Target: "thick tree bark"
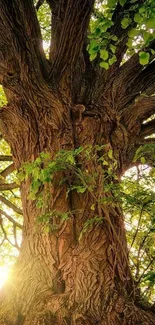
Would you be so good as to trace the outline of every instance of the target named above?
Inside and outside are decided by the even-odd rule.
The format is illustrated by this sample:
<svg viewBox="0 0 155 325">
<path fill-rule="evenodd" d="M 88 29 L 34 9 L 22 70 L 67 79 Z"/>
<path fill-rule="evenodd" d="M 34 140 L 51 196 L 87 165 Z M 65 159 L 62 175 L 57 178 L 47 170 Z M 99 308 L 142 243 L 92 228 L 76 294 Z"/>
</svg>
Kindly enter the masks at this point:
<svg viewBox="0 0 155 325">
<path fill-rule="evenodd" d="M 1 0 L 2 8 L 0 19 L 0 32 L 2 48 L 0 70 L 1 81 L 7 94 L 8 104 L 0 110 L 1 128 L 4 137 L 11 147 L 14 167 L 18 169 L 25 162 L 34 161 L 42 151 L 51 153 L 51 160 L 60 149 L 71 150 L 89 145 L 106 145 L 102 148 L 112 149 L 117 163 L 117 174 L 119 179 L 122 172 L 131 165 L 136 150 L 146 130 L 141 127 L 143 120 L 155 112 L 154 105 L 154 98 L 142 99 L 132 105 L 137 94 L 132 93 L 132 80 L 137 78 L 142 71 L 137 54 L 120 68 L 117 63 L 106 72 L 90 62 L 85 50 L 85 36 L 93 6 L 94 0 L 76 1 L 47 0 L 53 11 L 54 40 L 49 63 L 45 58 L 41 43 L 41 36 L 32 1 L 8 0 Z M 45 212 L 57 211 L 70 213 L 70 218 L 63 222 L 57 218 L 49 219 L 50 232 L 45 232 L 44 225 L 37 222 L 41 211 L 36 206 L 36 202 L 28 199 L 31 179 L 24 180 L 21 185 L 24 224 L 23 229 L 23 240 L 20 254 L 9 281 L 1 293 L 0 316 L 0 325 L 83 325 L 154 324 L 154 317 L 152 313 L 139 308 L 137 304 L 137 292 L 130 272 L 123 216 L 120 204 L 113 205 L 113 193 L 109 191 L 108 195 L 109 203 L 105 205 L 100 203 L 101 199 L 106 197 L 101 165 L 98 161 L 87 162 L 82 156 L 77 163 L 81 170 L 87 170 L 88 175 L 97 175 L 94 182 L 94 189 L 83 194 L 72 191 L 67 195 L 68 186 L 71 186 L 74 180 L 72 175 L 63 184 L 59 182 L 66 174 L 58 173 L 48 187 L 49 196 Z M 80 239 L 80 234 L 86 221 L 90 220 L 97 215 L 102 222 L 93 224 Z M 119 27 L 118 36 L 121 35 L 123 49 L 119 46 L 119 52 L 124 49 L 124 41 L 127 31 L 123 32 L 114 14 L 113 32 Z M 121 15 L 122 9 L 118 5 L 117 9 Z M 153 125 L 148 124 L 147 133 Z M 130 81 L 130 93 L 127 85 Z M 140 115 L 140 122 L 136 121 Z"/>
<path fill-rule="evenodd" d="M 118 204 L 114 207 L 112 203 L 112 194 L 108 193 L 111 197 L 110 204 L 104 205 L 97 204 L 94 198 L 100 199 L 105 195 L 103 189 L 104 187 L 100 163 L 92 163 L 80 160 L 82 170 L 86 168 L 90 174 L 98 173 L 94 193 L 77 194 L 74 190 L 66 197 L 68 183 L 61 185 L 56 181 L 49 186 L 50 196 L 47 208 L 48 212 L 55 210 L 63 212 L 70 211 L 71 215 L 68 221 L 63 222 L 54 219 L 49 221 L 51 227 L 56 226 L 58 231 L 45 233 L 43 224 L 38 224 L 37 220 L 41 211 L 36 208 L 36 202 L 28 199 L 30 180 L 24 181 L 21 186 L 21 192 L 24 218 L 23 241 L 19 258 L 12 274 L 11 280 L 4 289 L 0 311 L 1 319 L 0 324 L 21 324 L 25 325 L 36 324 L 68 324 L 84 325 L 89 324 L 140 324 L 153 324 L 153 314 L 142 311 L 135 305 L 137 294 L 131 274 L 128 262 L 128 255 L 122 211 Z M 60 111 L 64 111 L 65 117 L 56 126 L 51 123 L 53 113 L 50 110 L 51 101 L 44 98 L 45 102 L 48 102 L 49 111 L 48 118 L 44 113 L 44 106 L 35 108 L 40 113 L 34 115 L 31 107 L 24 102 L 18 102 L 12 106 L 8 105 L 1 112 L 3 134 L 11 146 L 15 165 L 20 168 L 22 162 L 34 160 L 43 150 L 51 153 L 51 159 L 61 149 L 71 149 L 81 146 L 107 144 L 109 149 L 115 140 L 108 139 L 106 125 L 97 117 L 92 117 L 76 114 L 82 108 L 79 104 L 66 114 L 68 108 L 55 97 L 52 102 Z M 86 221 L 94 217 L 96 215 L 103 218 L 102 223 L 94 224 L 79 240 L 79 236 Z M 117 160 L 119 156 L 118 150 L 122 147 L 120 133 L 116 131 L 114 151 Z M 118 173 L 120 173 L 121 163 L 118 159 Z M 62 174 L 58 174 L 57 179 L 63 178 Z M 90 207 L 95 203 L 94 212 Z M 117 147 L 117 136 L 120 143 Z M 8 120 L 7 124 L 2 121 Z M 49 97 L 54 95 L 48 94 Z"/>
</svg>

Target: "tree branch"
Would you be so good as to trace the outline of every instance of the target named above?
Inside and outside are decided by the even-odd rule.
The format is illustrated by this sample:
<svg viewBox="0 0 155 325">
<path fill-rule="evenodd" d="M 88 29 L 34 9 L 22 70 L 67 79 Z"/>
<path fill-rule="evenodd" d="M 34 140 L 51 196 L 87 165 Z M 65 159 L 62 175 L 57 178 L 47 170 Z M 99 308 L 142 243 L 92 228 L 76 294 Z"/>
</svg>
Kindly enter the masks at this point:
<svg viewBox="0 0 155 325">
<path fill-rule="evenodd" d="M 8 155 L 0 155 L 0 161 L 12 161 L 12 156 Z"/>
<path fill-rule="evenodd" d="M 155 134 L 155 119 L 152 119 L 154 120 L 148 122 L 144 124 L 142 124 L 140 134 L 140 138 L 145 138 L 147 136 L 151 136 L 149 135 Z"/>
<path fill-rule="evenodd" d="M 1 216 L 0 218 L 0 223 L 1 229 L 3 233 L 4 236 L 2 242 L 0 244 L 1 246 L 6 239 L 7 241 L 7 235 L 5 230 L 3 226 L 3 221 Z"/>
<path fill-rule="evenodd" d="M 21 209 L 19 208 L 11 202 L 4 197 L 5 196 L 0 195 L 0 202 L 4 203 L 6 205 L 10 208 L 15 212 L 21 215 L 23 214 Z"/>
<path fill-rule="evenodd" d="M 155 73 L 155 61 L 154 61 L 149 64 L 149 65 L 144 68 L 138 76 L 133 82 L 130 87 L 129 91 L 133 92 L 133 88 L 136 94 L 141 92 L 145 94 L 150 96 L 151 95 L 155 93 L 155 77 L 154 79 Z"/>
<path fill-rule="evenodd" d="M 139 100 L 133 105 L 129 106 L 127 109 L 126 108 L 122 114 L 121 119 L 128 130 L 129 132 L 133 131 L 133 133 L 135 128 L 137 131 L 137 126 L 140 132 L 142 122 L 146 120 L 148 118 L 155 113 L 155 96 L 151 96 L 153 97 L 145 97 Z"/>
<path fill-rule="evenodd" d="M 144 209 L 144 205 L 145 206 L 143 203 L 140 213 L 140 215 L 138 220 L 138 224 L 134 235 L 132 241 L 130 248 L 131 251 L 131 247 L 132 248 L 134 243 L 135 243 L 136 238 L 139 231 L 139 229 L 141 222 L 142 217 Z"/>
<path fill-rule="evenodd" d="M 62 75 L 66 70 L 69 72 L 74 68 L 81 51 L 82 51 L 83 44 L 85 37 L 90 18 L 91 13 L 93 9 L 94 1 L 96 0 L 77 0 L 76 2 L 73 0 L 64 0 L 58 1 L 52 0 L 48 2 L 52 9 L 53 18 L 52 23 L 53 37 L 52 42 L 54 42 L 54 49 L 51 50 L 52 68 L 50 73 L 49 78 L 50 79 L 56 78 L 58 81 L 62 76 Z"/>
<path fill-rule="evenodd" d="M 0 222 L 0 226 L 4 235 L 4 237 L 1 243 L 0 244 L 1 246 L 6 239 L 10 244 L 11 246 L 16 247 L 19 251 L 19 246 L 17 242 L 17 240 L 14 236 L 15 242 L 15 244 L 12 243 L 8 237 L 7 233 L 3 225 L 3 221 L 1 217 Z M 14 227 L 15 227 L 13 224 L 13 230 L 14 232 Z"/>
<path fill-rule="evenodd" d="M 139 284 L 141 280 L 145 274 L 145 273 L 150 267 L 153 263 L 155 259 L 155 258 L 154 256 L 148 264 L 147 267 L 145 267 L 137 282 L 137 284 Z"/>
<path fill-rule="evenodd" d="M 3 69 L 6 70 L 5 77 L 5 84 L 7 89 L 7 81 L 14 78 L 18 79 L 19 77 L 20 69 L 22 72 L 21 78 L 26 78 L 30 72 L 29 65 L 31 68 L 31 74 L 33 70 L 33 72 L 36 76 L 40 75 L 40 69 L 44 75 L 47 69 L 47 62 L 42 46 L 42 39 L 40 29 L 35 10 L 34 5 L 32 0 L 23 1 L 19 0 L 1 0 L 0 23 L 0 36 L 1 58 L 1 62 L 3 62 Z"/>
<path fill-rule="evenodd" d="M 15 183 L 5 184 L 7 183 L 1 184 L 0 182 L 0 191 L 12 190 L 20 187 L 19 186 L 18 184 L 14 182 Z"/>
<path fill-rule="evenodd" d="M 141 139 L 140 137 L 139 141 L 137 141 L 139 145 L 152 144 L 154 144 L 155 146 L 155 137 L 151 137 L 153 138 Z"/>
<path fill-rule="evenodd" d="M 131 28 L 135 28 L 137 24 L 134 20 L 134 16 L 136 12 L 138 12 L 140 7 L 147 1 L 145 0 L 137 0 L 133 5 L 139 4 L 135 10 L 135 6 L 132 10 L 133 4 L 130 0 L 125 2 L 125 3 L 122 7 L 118 1 L 112 17 L 114 25 L 106 31 L 113 35 L 117 36 L 119 41 L 117 45 L 114 41 L 110 40 L 110 43 L 116 47 L 116 51 L 115 56 L 116 54 L 117 61 L 109 67 L 108 71 L 105 71 L 102 67 L 102 70 L 99 66 L 100 59 L 99 55 L 97 60 L 92 65 L 94 69 L 94 66 L 98 77 L 100 74 L 99 81 L 99 90 L 95 99 L 95 102 L 98 97 L 102 97 L 102 93 L 104 98 L 107 97 L 107 89 L 112 87 L 113 91 L 113 98 L 116 96 L 118 102 L 120 95 L 124 95 L 127 87 L 122 80 L 122 76 L 119 78 L 121 70 L 120 65 L 122 61 L 123 57 L 126 52 L 128 48 L 126 44 L 128 39 L 128 33 Z M 126 14 L 127 11 L 131 19 L 130 25 L 125 29 L 122 28 L 121 22 L 123 18 Z M 130 62 L 130 65 L 134 64 L 134 70 L 131 67 L 132 74 L 133 76 L 133 70 L 135 73 L 137 68 L 140 72 L 142 68 L 139 64 L 139 59 L 134 63 L 136 57 L 134 57 L 134 60 Z M 119 105 L 117 106 L 121 106 L 122 99 L 121 97 Z M 127 75 L 125 73 L 123 77 Z M 116 84 L 112 81 L 116 81 Z M 107 86 L 105 90 L 105 85 Z M 119 81 L 117 81 L 118 77 Z M 128 74 L 128 67 L 127 72 Z M 129 77 L 128 80 L 129 83 Z M 106 83 L 105 82 L 106 79 Z"/>
<path fill-rule="evenodd" d="M 125 53 L 126 53 L 127 47 L 126 42 L 127 44 L 128 36 L 128 31 L 132 28 L 136 27 L 137 23 L 135 23 L 134 19 L 133 19 L 136 12 L 139 11 L 141 5 L 142 5 L 147 1 L 145 0 L 138 0 L 134 3 L 134 5 L 138 4 L 139 5 L 136 10 L 135 7 L 132 11 L 131 9 L 133 5 L 133 3 L 130 1 L 126 1 L 124 5 L 122 7 L 119 2 L 117 4 L 113 15 L 112 20 L 114 24 L 111 28 L 110 31 L 110 33 L 117 36 L 120 41 L 118 45 L 116 53 L 117 61 L 112 67 L 111 71 L 115 70 L 115 68 L 119 66 Z M 125 29 L 122 28 L 121 23 L 122 20 L 126 12 L 129 12 L 132 21 L 129 26 Z"/>
<path fill-rule="evenodd" d="M 151 229 L 150 228 L 148 232 L 147 233 L 147 235 L 146 233 L 139 245 L 138 252 L 138 257 L 140 255 L 140 251 L 143 249 L 145 242 L 147 239 L 151 231 Z"/>
<path fill-rule="evenodd" d="M 5 237 L 4 232 L 3 234 L 4 236 L 0 243 L 0 246 L 2 246 L 6 238 Z M 0 225 L 1 225 L 1 224 L 0 223 Z M 2 227 L 1 226 L 1 228 L 2 228 Z M 2 231 L 3 231 L 3 230 L 2 229 Z"/>
<path fill-rule="evenodd" d="M 137 53 L 133 55 L 130 59 L 121 66 L 117 73 L 115 78 L 113 79 L 112 80 L 110 85 L 112 88 L 113 97 L 116 101 L 117 105 L 117 108 L 120 112 L 126 106 L 134 102 L 135 98 L 137 98 L 137 96 L 140 96 L 141 86 L 140 79 L 138 84 L 137 85 L 136 89 L 134 88 L 135 84 L 135 80 L 139 77 L 142 70 L 144 70 L 144 67 L 140 64 L 139 59 L 139 53 L 141 51 L 145 51 L 150 53 L 150 60 L 154 60 L 153 59 L 155 55 L 151 53 L 151 49 L 155 50 L 155 40 L 153 40 L 149 45 L 148 47 L 143 48 Z M 109 83 L 108 86 L 109 88 Z"/>
<path fill-rule="evenodd" d="M 2 215 L 6 217 L 12 224 L 21 229 L 23 228 L 21 224 L 16 221 L 11 217 L 4 211 L 1 209 L 0 210 L 0 215 Z"/>
<path fill-rule="evenodd" d="M 0 174 L 1 177 L 5 178 L 15 170 L 15 167 L 13 162 L 12 164 L 5 168 Z"/>
<path fill-rule="evenodd" d="M 15 247 L 19 250 L 20 250 L 20 246 L 18 244 L 17 237 L 16 226 L 17 225 L 13 224 L 13 232 L 15 244 Z"/>
</svg>

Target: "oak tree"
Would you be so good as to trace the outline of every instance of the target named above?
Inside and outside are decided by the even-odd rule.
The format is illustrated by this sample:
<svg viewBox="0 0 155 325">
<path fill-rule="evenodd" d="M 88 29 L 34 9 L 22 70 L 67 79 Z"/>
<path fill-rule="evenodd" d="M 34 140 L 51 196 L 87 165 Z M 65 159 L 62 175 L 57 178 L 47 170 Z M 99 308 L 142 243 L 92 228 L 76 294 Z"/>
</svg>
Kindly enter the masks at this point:
<svg viewBox="0 0 155 325">
<path fill-rule="evenodd" d="M 155 1 L 147 0 L 121 0 L 117 1 L 83 0 L 46 0 L 48 16 L 51 20 L 47 29 L 50 34 L 49 52 L 45 53 L 43 46 L 44 30 L 41 35 L 41 22 L 39 17 L 44 1 L 22 0 L 0 0 L 0 81 L 3 86 L 8 103 L 0 109 L 0 132 L 11 148 L 12 158 L 8 154 L 1 159 L 14 160 L 10 168 L 19 170 L 19 177 L 23 212 L 19 209 L 17 213 L 23 213 L 23 239 L 19 257 L 13 270 L 11 280 L 4 288 L 1 294 L 0 317 L 0 325 L 31 325 L 54 324 L 59 325 L 154 324 L 155 318 L 152 309 L 140 305 L 140 295 L 130 270 L 120 187 L 121 176 L 130 167 L 141 162 L 151 164 L 152 160 L 148 153 L 143 157 L 141 147 L 147 145 L 154 145 L 155 139 L 151 136 L 154 132 L 155 92 L 154 74 L 155 70 L 155 25 L 154 21 L 155 9 Z M 8 204 L 7 199 L 1 195 L 1 202 Z M 7 188 L 14 189 L 16 185 L 11 182 Z M 14 228 L 21 228 L 21 224 L 16 222 Z M 6 190 L 6 184 L 0 184 L 2 190 Z M 6 218 L 10 218 L 6 212 L 2 211 Z"/>
</svg>

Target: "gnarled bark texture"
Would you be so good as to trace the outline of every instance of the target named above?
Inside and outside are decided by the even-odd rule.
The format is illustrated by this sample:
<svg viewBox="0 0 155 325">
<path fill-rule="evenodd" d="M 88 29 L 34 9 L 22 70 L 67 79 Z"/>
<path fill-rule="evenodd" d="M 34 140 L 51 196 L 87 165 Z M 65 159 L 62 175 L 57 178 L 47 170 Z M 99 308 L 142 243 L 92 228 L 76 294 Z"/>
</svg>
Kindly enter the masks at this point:
<svg viewBox="0 0 155 325">
<path fill-rule="evenodd" d="M 0 28 L 2 49 L 1 56 L 1 79 L 8 98 L 8 104 L 0 110 L 1 128 L 4 137 L 11 147 L 14 163 L 17 169 L 25 162 L 34 160 L 42 151 L 49 152 L 52 159 L 60 149 L 71 150 L 89 145 L 106 145 L 106 148 L 112 148 L 117 162 L 117 173 L 118 177 L 131 165 L 136 150 L 147 134 L 147 125 L 142 127 L 142 121 L 154 113 L 155 97 L 141 98 L 135 103 L 133 92 L 135 85 L 135 79 L 144 74 L 138 60 L 138 55 L 134 56 L 121 67 L 116 63 L 107 72 L 88 60 L 85 43 L 86 32 L 93 7 L 93 0 L 47 1 L 52 9 L 53 43 L 51 40 L 50 60 L 46 60 L 41 45 L 41 36 L 32 1 L 1 0 L 1 15 Z M 58 181 L 64 176 L 60 172 L 49 185 L 48 212 L 55 210 L 62 212 L 70 211 L 70 217 L 67 221 L 49 220 L 50 226 L 57 226 L 57 231 L 45 232 L 43 225 L 37 223 L 40 210 L 36 208 L 36 202 L 29 199 L 30 179 L 23 181 L 21 185 L 21 192 L 24 220 L 22 245 L 20 255 L 12 273 L 12 277 L 1 293 L 0 318 L 0 325 L 81 325 L 154 324 L 155 318 L 151 312 L 142 310 L 137 304 L 137 294 L 128 263 L 128 254 L 123 217 L 121 206 L 110 204 L 104 205 L 96 204 L 105 194 L 100 163 L 82 160 L 78 162 L 82 168 L 87 168 L 88 174 L 96 174 L 94 191 L 81 194 L 71 191 L 67 197 L 68 180 L 63 184 Z M 79 240 L 80 234 L 86 221 L 92 218 L 96 215 L 103 218 L 102 222 L 94 224 Z M 126 37 L 114 16 L 116 34 Z M 122 40 L 122 51 L 126 49 Z M 116 10 L 121 14 L 120 5 Z M 120 47 L 116 56 L 120 56 Z M 148 126 L 148 133 L 153 125 Z M 95 202 L 95 209 L 90 209 Z M 109 193 L 111 201 L 113 193 Z M 135 76 L 131 75 L 134 69 Z M 147 82 L 143 77 L 143 83 Z M 71 176 L 70 186 L 73 180 Z"/>
</svg>

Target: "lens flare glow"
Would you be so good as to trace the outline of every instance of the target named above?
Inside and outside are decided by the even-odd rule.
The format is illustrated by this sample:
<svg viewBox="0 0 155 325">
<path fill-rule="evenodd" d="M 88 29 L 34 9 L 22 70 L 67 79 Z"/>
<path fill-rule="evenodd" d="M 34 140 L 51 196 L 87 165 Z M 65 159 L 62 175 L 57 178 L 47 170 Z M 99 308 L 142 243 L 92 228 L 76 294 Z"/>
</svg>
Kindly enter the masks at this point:
<svg viewBox="0 0 155 325">
<path fill-rule="evenodd" d="M 0 289 L 1 289 L 8 278 L 9 274 L 9 267 L 5 266 L 0 266 Z"/>
</svg>

